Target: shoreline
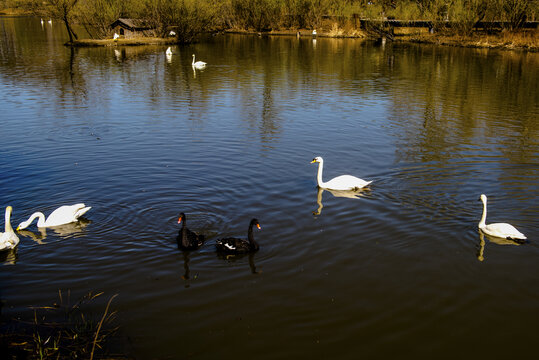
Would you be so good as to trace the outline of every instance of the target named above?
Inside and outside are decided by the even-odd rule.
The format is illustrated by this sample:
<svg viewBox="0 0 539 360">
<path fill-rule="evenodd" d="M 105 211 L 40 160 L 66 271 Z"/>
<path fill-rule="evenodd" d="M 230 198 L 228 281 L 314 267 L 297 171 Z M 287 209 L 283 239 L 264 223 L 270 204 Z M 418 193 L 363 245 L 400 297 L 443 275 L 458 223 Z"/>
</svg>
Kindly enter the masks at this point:
<svg viewBox="0 0 539 360">
<path fill-rule="evenodd" d="M 469 48 L 486 49 L 512 50 L 517 51 L 539 52 L 539 46 L 536 41 L 522 41 L 521 37 L 510 36 L 512 34 L 490 35 L 454 36 L 450 36 L 431 34 L 414 34 L 410 35 L 397 35 L 391 40 L 387 42 L 426 44 L 445 46 Z M 155 45 L 174 45 L 179 44 L 177 40 L 172 38 L 140 37 L 128 39 L 81 39 L 65 43 L 64 46 L 85 47 L 130 46 Z M 336 39 L 340 38 L 357 39 L 363 41 L 374 41 L 381 38 L 364 35 L 336 35 L 322 32 L 314 36 L 307 30 L 282 30 L 263 32 L 246 31 L 236 30 L 225 30 L 221 34 L 239 34 L 263 37 L 272 36 L 297 36 L 298 31 L 300 33 L 299 37 L 308 38 L 332 38 Z M 530 39 L 534 36 L 530 34 Z"/>
<path fill-rule="evenodd" d="M 426 32 L 404 33 L 395 34 L 392 40 L 386 39 L 394 42 L 438 45 L 456 47 L 484 49 L 493 49 L 518 51 L 539 52 L 539 30 L 521 30 L 516 32 L 501 32 L 492 34 L 480 33 L 474 33 L 468 36 L 446 35 L 439 33 L 430 34 Z M 177 40 L 172 38 L 142 37 L 127 39 L 80 39 L 65 43 L 66 46 L 81 47 L 116 46 L 163 45 L 171 45 L 178 44 Z M 227 29 L 218 32 L 224 34 L 239 34 L 265 36 L 293 36 L 306 37 L 313 37 L 311 29 L 283 29 L 259 32 L 250 30 L 234 29 Z M 356 29 L 350 30 L 334 27 L 331 31 L 318 30 L 316 37 L 323 38 L 346 38 L 373 41 L 381 38 Z M 5 9 L 0 11 L 0 17 L 13 17 L 34 16 L 26 12 L 14 9 Z"/>
<path fill-rule="evenodd" d="M 142 37 L 135 37 L 137 38 L 124 39 L 120 38 L 115 40 L 113 39 L 83 39 L 75 40 L 72 42 L 66 42 L 64 45 L 66 46 L 79 47 L 96 47 L 119 46 L 130 46 L 153 45 L 172 45 L 178 43 L 176 39 L 170 38 Z"/>
<path fill-rule="evenodd" d="M 504 33 L 490 34 L 478 33 L 466 36 L 423 33 L 417 33 L 408 34 L 404 33 L 394 35 L 392 40 L 386 39 L 389 42 L 427 44 L 456 47 L 486 49 L 514 50 L 519 51 L 539 52 L 539 31 L 535 30 L 524 30 L 524 31 L 513 33 Z M 373 36 L 359 30 L 353 30 L 352 34 L 344 31 L 333 31 L 329 32 L 319 31 L 316 35 L 312 35 L 311 31 L 303 29 L 297 30 L 274 30 L 265 32 L 261 32 L 241 30 L 233 29 L 235 30 L 226 30 L 222 33 L 231 34 L 240 34 L 264 36 L 297 36 L 298 32 L 300 37 L 321 38 L 344 38 L 374 41 L 381 39 L 381 36 Z"/>
</svg>

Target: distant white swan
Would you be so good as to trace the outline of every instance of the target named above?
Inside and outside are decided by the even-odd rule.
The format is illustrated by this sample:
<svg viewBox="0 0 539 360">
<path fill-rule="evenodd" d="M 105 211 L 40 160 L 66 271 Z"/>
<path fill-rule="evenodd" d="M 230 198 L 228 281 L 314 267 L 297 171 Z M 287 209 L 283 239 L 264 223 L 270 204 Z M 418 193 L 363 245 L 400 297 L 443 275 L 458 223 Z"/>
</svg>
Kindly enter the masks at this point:
<svg viewBox="0 0 539 360">
<path fill-rule="evenodd" d="M 169 36 L 175 36 L 176 34 L 176 32 L 171 30 L 169 33 Z"/>
<path fill-rule="evenodd" d="M 48 22 L 48 24 L 52 25 L 52 19 L 49 19 Z"/>
<path fill-rule="evenodd" d="M 27 221 L 22 222 L 18 225 L 17 230 L 21 230 L 26 228 L 32 223 L 35 218 L 39 218 L 38 219 L 37 227 L 48 227 L 62 225 L 78 221 L 78 218 L 84 214 L 91 209 L 91 207 L 87 207 L 83 203 L 67 206 L 62 206 L 52 212 L 46 220 L 45 215 L 41 212 L 37 212 L 33 213 Z"/>
<path fill-rule="evenodd" d="M 527 239 L 525 235 L 520 232 L 513 226 L 507 223 L 501 223 L 485 224 L 487 212 L 487 197 L 483 194 L 481 194 L 480 199 L 483 204 L 483 211 L 481 219 L 477 227 L 486 234 L 492 236 L 501 238 L 512 239 Z"/>
<path fill-rule="evenodd" d="M 117 40 L 120 36 L 116 33 L 114 33 L 113 38 L 115 40 Z"/>
<path fill-rule="evenodd" d="M 349 175 L 342 175 L 328 181 L 327 183 L 322 180 L 323 164 L 323 157 L 316 157 L 310 162 L 313 163 L 318 162 L 319 166 L 317 176 L 317 180 L 318 186 L 325 189 L 342 190 L 356 190 L 365 187 L 373 181 L 366 181 L 356 177 Z"/>
<path fill-rule="evenodd" d="M 193 58 L 192 65 L 194 68 L 201 69 L 205 68 L 207 64 L 206 63 L 201 61 L 196 61 L 195 63 L 195 56 L 193 53 Z"/>
<path fill-rule="evenodd" d="M 0 250 L 4 250 L 13 249 L 20 241 L 18 237 L 14 231 L 11 225 L 10 221 L 12 210 L 12 206 L 7 206 L 5 212 L 5 232 L 0 233 Z"/>
<path fill-rule="evenodd" d="M 172 52 L 171 47 L 168 47 L 166 51 L 166 55 L 171 56 L 172 54 Z"/>
<path fill-rule="evenodd" d="M 312 32 L 312 35 L 315 36 L 317 35 L 317 32 L 315 28 Z"/>
<path fill-rule="evenodd" d="M 41 17 L 41 25 L 45 24 L 44 23 L 43 19 Z"/>
</svg>

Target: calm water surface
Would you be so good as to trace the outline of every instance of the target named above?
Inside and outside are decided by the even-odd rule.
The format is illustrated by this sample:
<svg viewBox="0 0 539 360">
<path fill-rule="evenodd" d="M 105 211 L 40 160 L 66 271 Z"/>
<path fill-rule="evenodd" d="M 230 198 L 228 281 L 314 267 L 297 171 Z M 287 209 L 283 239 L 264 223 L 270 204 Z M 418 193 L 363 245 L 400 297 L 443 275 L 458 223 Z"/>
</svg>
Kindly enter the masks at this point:
<svg viewBox="0 0 539 360">
<path fill-rule="evenodd" d="M 43 26 L 34 18 L 0 18 L 0 207 L 14 206 L 13 226 L 38 210 L 47 214 L 60 205 L 84 202 L 92 207 L 84 222 L 40 232 L 34 224 L 23 233 L 16 253 L 3 254 L 0 281 L 3 318 L 32 316 L 31 305 L 48 305 L 57 300 L 59 290 L 70 291 L 73 300 L 90 291 L 104 291 L 105 297 L 93 305 L 98 313 L 112 294 L 126 353 L 139 358 L 248 359 L 303 358 L 331 359 L 384 358 L 529 358 L 536 350 L 539 311 L 539 182 L 539 54 L 396 44 L 379 47 L 356 40 L 283 37 L 217 36 L 194 45 L 173 47 L 174 55 L 168 60 L 163 46 L 66 49 L 62 25 Z M 325 158 L 325 180 L 346 172 L 374 182 L 370 188 L 353 198 L 316 190 L 316 165 L 309 162 L 317 154 Z M 263 230 L 255 232 L 262 249 L 253 256 L 225 259 L 216 255 L 213 243 L 220 236 L 245 236 L 250 218 L 258 217 Z M 489 222 L 509 221 L 530 238 L 525 244 L 480 237 L 476 227 L 482 211 L 479 194 L 489 195 Z M 185 211 L 190 228 L 210 238 L 201 250 L 184 255 L 176 248 L 177 215 Z M 190 65 L 193 52 L 209 66 L 195 73 Z"/>
</svg>

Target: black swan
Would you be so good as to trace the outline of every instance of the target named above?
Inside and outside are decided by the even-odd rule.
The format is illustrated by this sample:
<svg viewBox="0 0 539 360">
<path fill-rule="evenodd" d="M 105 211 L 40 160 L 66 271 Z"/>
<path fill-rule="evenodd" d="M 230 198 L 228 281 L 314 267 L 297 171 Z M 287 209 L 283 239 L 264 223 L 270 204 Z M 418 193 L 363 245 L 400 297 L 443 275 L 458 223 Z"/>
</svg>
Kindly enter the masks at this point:
<svg viewBox="0 0 539 360">
<path fill-rule="evenodd" d="M 186 224 L 186 215 L 182 212 L 179 217 L 178 224 L 182 222 L 182 226 L 178 234 L 177 238 L 178 248 L 181 250 L 195 250 L 202 246 L 205 240 L 205 236 L 197 234 L 187 229 Z"/>
<path fill-rule="evenodd" d="M 259 230 L 261 228 L 257 219 L 253 218 L 250 223 L 248 230 L 248 240 L 238 238 L 230 237 L 216 240 L 216 248 L 218 252 L 229 254 L 242 254 L 246 253 L 255 252 L 259 250 L 259 244 L 254 240 L 253 231 L 253 226 L 256 226 Z"/>
</svg>

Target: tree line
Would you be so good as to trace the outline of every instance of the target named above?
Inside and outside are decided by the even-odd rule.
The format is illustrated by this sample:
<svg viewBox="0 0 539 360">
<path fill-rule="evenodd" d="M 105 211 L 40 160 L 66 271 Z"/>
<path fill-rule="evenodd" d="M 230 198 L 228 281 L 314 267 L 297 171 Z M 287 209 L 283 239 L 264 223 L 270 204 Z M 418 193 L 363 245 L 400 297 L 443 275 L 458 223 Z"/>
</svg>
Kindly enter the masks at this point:
<svg viewBox="0 0 539 360">
<path fill-rule="evenodd" d="M 0 8 L 15 7 L 24 8 L 40 16 L 53 18 L 63 21 L 71 40 L 78 38 L 71 25 L 75 23 L 83 25 L 92 38 L 105 38 L 111 36 L 110 24 L 120 17 L 145 19 L 156 31 L 156 36 L 163 36 L 173 27 L 179 42 L 191 42 L 202 32 L 228 29 L 254 31 L 308 29 L 323 28 L 333 22 L 345 21 L 350 18 L 377 19 L 393 18 L 401 20 L 428 20 L 441 27 L 449 22 L 453 25 L 450 30 L 459 34 L 469 34 L 478 21 L 503 21 L 507 30 L 519 30 L 526 21 L 535 20 L 539 12 L 539 0 L 0 0 Z"/>
</svg>

